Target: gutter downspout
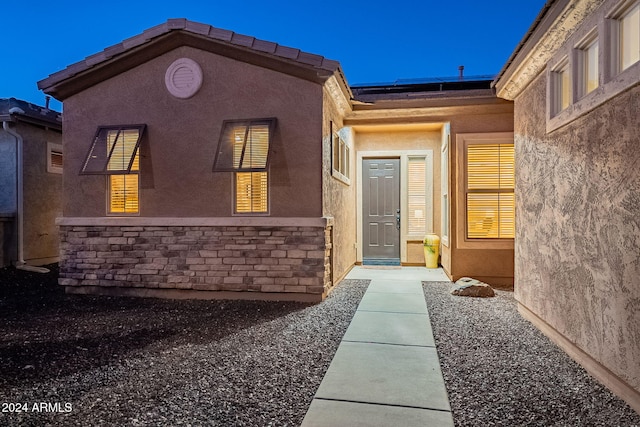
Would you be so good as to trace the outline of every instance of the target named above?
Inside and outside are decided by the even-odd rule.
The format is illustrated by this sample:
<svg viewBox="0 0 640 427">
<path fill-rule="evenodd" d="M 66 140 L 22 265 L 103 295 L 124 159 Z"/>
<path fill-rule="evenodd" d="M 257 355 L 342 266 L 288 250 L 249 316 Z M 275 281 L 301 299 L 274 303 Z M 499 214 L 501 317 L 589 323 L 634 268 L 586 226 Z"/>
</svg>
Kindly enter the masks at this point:
<svg viewBox="0 0 640 427">
<path fill-rule="evenodd" d="M 18 269 L 40 273 L 49 273 L 48 269 L 42 267 L 28 266 L 24 260 L 24 217 L 23 212 L 24 208 L 23 187 L 23 137 L 9 127 L 9 121 L 3 121 L 3 130 L 14 137 L 16 141 L 17 195 L 17 202 L 16 217 L 18 224 L 18 259 L 15 266 Z M 17 107 L 14 107 L 9 110 L 9 114 L 24 114 L 23 110 Z"/>
</svg>

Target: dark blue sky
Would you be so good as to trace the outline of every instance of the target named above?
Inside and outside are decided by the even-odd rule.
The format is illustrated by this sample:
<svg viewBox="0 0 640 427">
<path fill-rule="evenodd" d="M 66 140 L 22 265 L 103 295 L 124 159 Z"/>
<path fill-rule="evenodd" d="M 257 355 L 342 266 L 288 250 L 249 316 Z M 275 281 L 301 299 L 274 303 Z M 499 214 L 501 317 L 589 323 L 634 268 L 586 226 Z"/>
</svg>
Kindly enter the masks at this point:
<svg viewBox="0 0 640 427">
<path fill-rule="evenodd" d="M 98 1 L 27 1 L 7 1 L 2 7 L 2 40 L 0 44 L 0 98 L 14 97 L 44 106 L 44 94 L 37 89 L 36 83 L 49 75 L 123 40 L 172 18 L 185 18 L 321 55 L 340 62 L 350 84 L 394 81 L 398 79 L 453 76 L 457 75 L 459 65 L 465 65 L 465 75 L 492 74 L 498 73 L 541 9 L 546 0 L 494 0 L 490 2 L 463 0 L 448 2 L 428 0 L 403 1 L 357 0 L 326 1 L 240 0 L 222 1 L 212 0 Z M 52 102 L 52 108 L 61 109 L 60 103 Z"/>
</svg>

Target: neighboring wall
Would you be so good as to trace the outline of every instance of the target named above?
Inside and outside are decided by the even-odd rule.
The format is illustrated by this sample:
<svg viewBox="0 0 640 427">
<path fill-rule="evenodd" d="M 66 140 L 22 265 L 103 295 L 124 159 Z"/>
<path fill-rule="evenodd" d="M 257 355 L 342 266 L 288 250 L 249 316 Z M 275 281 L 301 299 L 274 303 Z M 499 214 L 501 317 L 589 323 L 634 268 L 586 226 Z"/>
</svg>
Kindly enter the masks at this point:
<svg viewBox="0 0 640 427">
<path fill-rule="evenodd" d="M 545 128 L 546 77 L 543 73 L 515 101 L 517 200 L 516 276 L 515 296 L 520 303 L 579 349 L 585 352 L 608 370 L 599 377 L 611 386 L 608 380 L 612 373 L 635 390 L 635 395 L 627 400 L 640 402 L 640 218 L 640 151 L 638 147 L 638 130 L 640 126 L 640 89 L 638 85 L 565 126 L 547 134 Z"/>
<path fill-rule="evenodd" d="M 30 265 L 39 265 L 57 261 L 59 254 L 58 245 L 59 241 L 58 230 L 55 222 L 62 212 L 62 174 L 47 172 L 47 142 L 61 144 L 61 132 L 19 121 L 11 124 L 11 128 L 23 137 L 23 188 L 24 260 Z M 0 129 L 0 226 L 3 236 L 0 242 L 0 266 L 8 265 L 18 260 L 18 236 L 16 216 L 17 204 L 16 138 Z"/>
<path fill-rule="evenodd" d="M 0 129 L 0 267 L 10 265 L 12 260 L 15 260 L 17 255 L 17 243 L 15 239 L 15 235 L 17 231 L 15 228 L 16 198 L 16 142 L 14 137 L 6 132 Z"/>
<path fill-rule="evenodd" d="M 28 264 L 39 265 L 58 261 L 59 255 L 59 231 L 55 220 L 62 215 L 62 174 L 48 172 L 47 167 L 48 150 L 47 143 L 62 144 L 62 134 L 57 131 L 19 122 L 15 129 L 23 138 L 24 210 L 24 259 Z"/>
</svg>

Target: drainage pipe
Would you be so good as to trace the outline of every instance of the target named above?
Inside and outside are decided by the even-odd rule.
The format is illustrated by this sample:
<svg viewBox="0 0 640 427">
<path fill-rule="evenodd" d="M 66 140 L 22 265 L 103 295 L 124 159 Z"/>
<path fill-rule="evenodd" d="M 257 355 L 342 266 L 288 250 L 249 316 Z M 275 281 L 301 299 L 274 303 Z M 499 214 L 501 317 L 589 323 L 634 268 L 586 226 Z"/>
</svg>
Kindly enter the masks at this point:
<svg viewBox="0 0 640 427">
<path fill-rule="evenodd" d="M 13 136 L 16 140 L 17 196 L 17 201 L 16 216 L 18 228 L 18 259 L 16 262 L 16 268 L 18 269 L 42 273 L 49 273 L 48 269 L 42 267 L 28 266 L 24 260 L 24 201 L 23 192 L 24 188 L 23 163 L 23 137 L 9 127 L 9 121 L 3 121 L 3 129 L 9 134 Z M 9 114 L 25 114 L 23 110 L 17 107 L 14 107 L 9 110 Z"/>
</svg>

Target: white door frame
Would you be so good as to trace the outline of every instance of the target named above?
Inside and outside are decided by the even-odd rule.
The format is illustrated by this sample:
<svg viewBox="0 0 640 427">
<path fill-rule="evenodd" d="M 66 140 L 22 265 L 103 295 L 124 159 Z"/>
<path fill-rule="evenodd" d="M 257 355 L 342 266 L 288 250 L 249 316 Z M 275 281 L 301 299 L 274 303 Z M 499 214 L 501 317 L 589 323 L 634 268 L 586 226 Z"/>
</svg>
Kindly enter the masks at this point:
<svg viewBox="0 0 640 427">
<path fill-rule="evenodd" d="M 400 158 L 400 200 L 401 218 L 404 218 L 403 213 L 407 211 L 408 201 L 407 191 L 408 185 L 408 159 L 411 157 L 425 157 L 426 165 L 427 186 L 426 191 L 426 200 L 430 201 L 429 206 L 425 213 L 426 217 L 426 226 L 428 231 L 433 229 L 433 150 L 429 149 L 425 150 L 395 150 L 373 151 L 358 151 L 356 160 L 357 198 L 356 208 L 357 254 L 357 262 L 361 263 L 363 259 L 363 237 L 362 220 L 363 216 L 362 205 L 363 201 L 362 162 L 363 158 Z M 402 219 L 400 233 L 400 257 L 401 263 L 407 263 L 407 242 L 411 236 L 407 235 L 407 221 Z"/>
</svg>

